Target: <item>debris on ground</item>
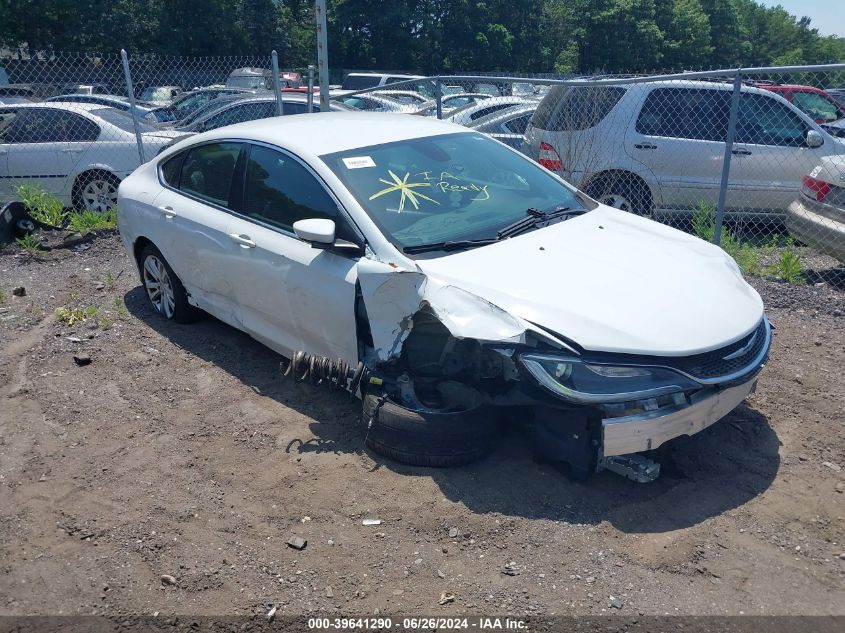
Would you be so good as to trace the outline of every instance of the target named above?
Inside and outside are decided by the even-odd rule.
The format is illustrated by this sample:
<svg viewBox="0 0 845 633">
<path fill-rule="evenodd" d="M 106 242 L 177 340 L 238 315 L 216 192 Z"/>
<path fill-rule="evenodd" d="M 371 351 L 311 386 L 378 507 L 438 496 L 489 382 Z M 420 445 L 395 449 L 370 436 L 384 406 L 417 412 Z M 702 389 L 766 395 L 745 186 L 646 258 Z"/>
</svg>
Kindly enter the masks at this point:
<svg viewBox="0 0 845 633">
<path fill-rule="evenodd" d="M 454 602 L 455 598 L 454 594 L 443 592 L 440 596 L 438 603 L 440 606 L 445 605 Z"/>
<path fill-rule="evenodd" d="M 379 519 L 369 518 L 363 520 L 362 523 L 363 526 L 377 526 L 382 524 L 382 521 Z"/>
<path fill-rule="evenodd" d="M 160 578 L 162 585 L 168 585 L 172 586 L 177 584 L 177 580 L 174 576 L 167 574 L 163 574 Z"/>
<path fill-rule="evenodd" d="M 26 296 L 26 290 L 24 286 L 18 286 L 13 289 L 12 293 L 13 295 L 18 297 L 22 297 Z"/>
<path fill-rule="evenodd" d="M 84 354 L 73 355 L 74 362 L 79 366 L 84 366 L 89 365 L 92 361 L 90 355 Z"/>
<path fill-rule="evenodd" d="M 268 622 L 272 622 L 274 620 L 277 610 L 277 606 L 273 605 L 266 614 L 265 617 Z"/>
<path fill-rule="evenodd" d="M 287 541 L 287 545 L 292 548 L 300 551 L 304 549 L 307 544 L 307 540 L 300 537 L 292 537 Z"/>
</svg>

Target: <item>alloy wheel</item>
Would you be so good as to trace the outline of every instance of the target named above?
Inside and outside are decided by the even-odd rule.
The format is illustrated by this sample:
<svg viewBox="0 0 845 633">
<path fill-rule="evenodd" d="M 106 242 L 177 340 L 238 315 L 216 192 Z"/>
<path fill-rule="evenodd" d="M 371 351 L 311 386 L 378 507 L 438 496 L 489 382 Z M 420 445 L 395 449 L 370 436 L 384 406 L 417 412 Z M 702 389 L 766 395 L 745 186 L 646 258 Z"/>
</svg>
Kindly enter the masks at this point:
<svg viewBox="0 0 845 633">
<path fill-rule="evenodd" d="M 144 261 L 143 268 L 143 282 L 149 298 L 155 310 L 170 320 L 173 316 L 175 309 L 175 296 L 171 278 L 163 261 L 154 255 L 148 255 Z"/>
<path fill-rule="evenodd" d="M 86 210 L 100 213 L 104 213 L 116 206 L 117 200 L 117 187 L 115 183 L 107 179 L 99 178 L 88 181 L 82 189 L 80 197 Z"/>
</svg>

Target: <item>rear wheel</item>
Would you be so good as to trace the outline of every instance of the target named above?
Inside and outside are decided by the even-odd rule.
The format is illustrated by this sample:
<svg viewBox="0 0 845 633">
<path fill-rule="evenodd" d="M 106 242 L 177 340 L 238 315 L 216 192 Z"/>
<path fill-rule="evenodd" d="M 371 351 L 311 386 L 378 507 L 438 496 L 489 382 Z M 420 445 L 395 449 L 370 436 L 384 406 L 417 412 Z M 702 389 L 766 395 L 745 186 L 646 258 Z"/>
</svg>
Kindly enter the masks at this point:
<svg viewBox="0 0 845 633">
<path fill-rule="evenodd" d="M 587 187 L 587 193 L 594 199 L 602 204 L 638 215 L 649 215 L 651 211 L 650 198 L 650 193 L 647 189 L 647 185 L 643 181 L 620 174 L 610 174 L 599 177 Z"/>
<path fill-rule="evenodd" d="M 187 294 L 183 285 L 157 248 L 149 243 L 143 250 L 139 259 L 142 281 L 148 298 L 154 310 L 167 319 L 180 323 L 187 323 L 193 321 L 196 316 L 196 309 L 188 303 Z"/>
<path fill-rule="evenodd" d="M 83 174 L 78 178 L 74 188 L 73 202 L 76 208 L 97 213 L 104 213 L 117 206 L 117 195 L 120 182 L 118 178 L 109 172 L 101 171 L 91 171 Z"/>
<path fill-rule="evenodd" d="M 368 393 L 363 399 L 363 420 L 366 434 L 365 443 L 372 451 L 401 463 L 415 466 L 444 467 L 463 465 L 480 459 L 492 450 L 498 425 L 493 409 L 483 406 L 456 412 L 421 411 L 408 409 L 390 401 Z"/>
</svg>

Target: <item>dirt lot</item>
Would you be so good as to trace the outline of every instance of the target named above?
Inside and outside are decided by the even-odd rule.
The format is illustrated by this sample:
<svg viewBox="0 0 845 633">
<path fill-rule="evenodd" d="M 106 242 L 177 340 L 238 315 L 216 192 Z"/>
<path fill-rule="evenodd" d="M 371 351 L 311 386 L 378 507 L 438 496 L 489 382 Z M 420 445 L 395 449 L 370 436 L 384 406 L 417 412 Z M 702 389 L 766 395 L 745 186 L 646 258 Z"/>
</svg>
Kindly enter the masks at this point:
<svg viewBox="0 0 845 633">
<path fill-rule="evenodd" d="M 277 604 L 279 614 L 457 614 L 845 614 L 845 328 L 845 292 L 825 286 L 791 286 L 755 278 L 777 328 L 771 361 L 748 403 L 697 437 L 680 439 L 660 452 L 664 473 L 657 482 L 642 486 L 605 472 L 585 483 L 573 483 L 552 466 L 535 463 L 523 437 L 512 432 L 489 459 L 470 467 L 442 471 L 401 467 L 364 451 L 357 404 L 348 397 L 278 379 L 278 357 L 244 335 L 210 318 L 190 326 L 170 325 L 147 308 L 134 268 L 113 235 L 82 251 L 62 250 L 34 259 L 11 247 L 0 252 L 0 342 L 0 612 L 8 614 L 254 614 Z M 53 315 L 58 307 L 99 307 L 86 321 L 68 326 Z M 285 545 L 292 535 L 308 539 L 302 552 Z M 77 367 L 73 355 L 90 354 L 91 364 Z M 362 526 L 362 518 L 381 518 L 380 526 Z M 12 288 L 23 285 L 27 296 L 12 296 Z M 454 595 L 454 601 L 439 605 L 443 593 Z M 176 584 L 163 584 L 162 574 L 172 575 Z"/>
</svg>

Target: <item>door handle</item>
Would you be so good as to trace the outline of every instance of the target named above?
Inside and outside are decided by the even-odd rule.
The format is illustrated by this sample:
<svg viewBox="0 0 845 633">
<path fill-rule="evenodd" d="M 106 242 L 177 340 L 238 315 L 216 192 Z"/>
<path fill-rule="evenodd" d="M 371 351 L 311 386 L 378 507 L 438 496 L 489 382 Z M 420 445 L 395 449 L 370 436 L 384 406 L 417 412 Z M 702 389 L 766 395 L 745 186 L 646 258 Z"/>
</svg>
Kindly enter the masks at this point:
<svg viewBox="0 0 845 633">
<path fill-rule="evenodd" d="M 172 207 L 168 206 L 161 206 L 158 207 L 161 214 L 165 219 L 173 219 L 176 215 Z"/>
<path fill-rule="evenodd" d="M 256 248 L 256 244 L 248 235 L 234 234 L 229 234 L 232 241 L 238 244 L 245 249 L 252 248 Z"/>
<path fill-rule="evenodd" d="M 650 150 L 657 149 L 657 146 L 649 143 L 638 143 L 633 146 L 637 149 Z"/>
<path fill-rule="evenodd" d="M 752 152 L 744 148 L 738 148 L 732 150 L 732 154 L 737 155 L 750 155 L 753 153 Z"/>
</svg>

